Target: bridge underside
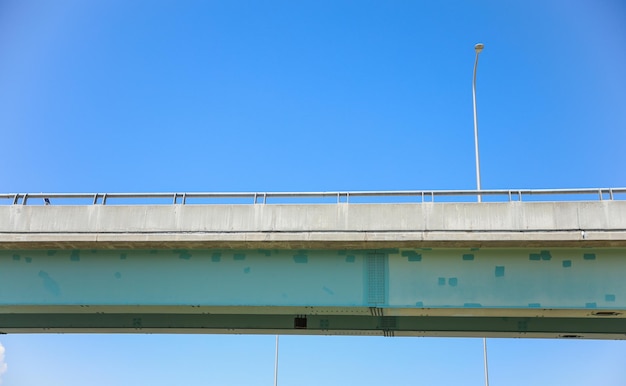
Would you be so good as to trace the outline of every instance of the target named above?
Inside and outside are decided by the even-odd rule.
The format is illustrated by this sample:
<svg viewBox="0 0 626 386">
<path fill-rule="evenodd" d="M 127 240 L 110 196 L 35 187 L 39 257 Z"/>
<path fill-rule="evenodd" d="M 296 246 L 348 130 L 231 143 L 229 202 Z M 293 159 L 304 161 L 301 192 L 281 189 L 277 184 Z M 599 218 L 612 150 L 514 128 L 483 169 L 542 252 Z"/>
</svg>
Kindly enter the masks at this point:
<svg viewBox="0 0 626 386">
<path fill-rule="evenodd" d="M 0 333 L 59 332 L 104 332 L 325 334 L 404 336 L 474 336 L 626 339 L 626 280 L 626 248 L 545 248 L 416 248 L 352 250 L 226 249 L 96 249 L 0 250 Z"/>
<path fill-rule="evenodd" d="M 436 316 L 388 317 L 345 315 L 304 315 L 290 314 L 286 315 L 250 314 L 199 314 L 177 313 L 172 310 L 167 313 L 126 312 L 122 313 L 66 313 L 6 314 L 2 316 L 2 333 L 197 333 L 333 335 L 390 336 L 473 337 L 508 337 L 624 339 L 626 332 L 623 319 L 602 317 L 594 319 L 583 317 L 579 318 L 529 317 L 498 317 Z"/>
</svg>

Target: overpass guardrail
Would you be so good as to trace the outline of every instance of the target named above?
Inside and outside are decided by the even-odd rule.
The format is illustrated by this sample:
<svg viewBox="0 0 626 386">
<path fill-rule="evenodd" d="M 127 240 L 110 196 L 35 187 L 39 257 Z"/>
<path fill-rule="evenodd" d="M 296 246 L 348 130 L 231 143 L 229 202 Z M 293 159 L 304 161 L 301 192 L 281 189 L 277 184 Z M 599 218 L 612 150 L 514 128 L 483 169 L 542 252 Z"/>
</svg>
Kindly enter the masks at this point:
<svg viewBox="0 0 626 386">
<path fill-rule="evenodd" d="M 0 205 L 152 205 L 156 204 L 173 205 L 205 204 L 284 204 L 295 203 L 299 204 L 370 203 L 393 203 L 462 202 L 473 202 L 480 196 L 484 202 L 543 201 L 579 201 L 626 200 L 626 188 L 581 188 L 579 189 L 511 189 L 479 190 L 410 190 L 388 191 L 337 191 L 315 192 L 196 192 L 124 193 L 8 193 L 0 194 Z"/>
</svg>

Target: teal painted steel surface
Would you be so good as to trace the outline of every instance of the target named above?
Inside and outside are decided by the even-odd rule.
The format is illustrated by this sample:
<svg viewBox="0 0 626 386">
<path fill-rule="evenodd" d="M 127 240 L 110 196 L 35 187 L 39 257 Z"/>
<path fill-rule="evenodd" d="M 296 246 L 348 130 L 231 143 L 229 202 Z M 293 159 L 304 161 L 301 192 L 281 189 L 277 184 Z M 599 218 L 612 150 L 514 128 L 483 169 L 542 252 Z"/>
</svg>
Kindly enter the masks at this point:
<svg viewBox="0 0 626 386">
<path fill-rule="evenodd" d="M 574 248 L 528 249 L 408 249 L 368 250 L 44 250 L 0 251 L 0 311 L 9 306 L 125 306 L 332 307 L 370 307 L 419 311 L 423 309 L 523 309 L 626 310 L 626 248 Z"/>
</svg>

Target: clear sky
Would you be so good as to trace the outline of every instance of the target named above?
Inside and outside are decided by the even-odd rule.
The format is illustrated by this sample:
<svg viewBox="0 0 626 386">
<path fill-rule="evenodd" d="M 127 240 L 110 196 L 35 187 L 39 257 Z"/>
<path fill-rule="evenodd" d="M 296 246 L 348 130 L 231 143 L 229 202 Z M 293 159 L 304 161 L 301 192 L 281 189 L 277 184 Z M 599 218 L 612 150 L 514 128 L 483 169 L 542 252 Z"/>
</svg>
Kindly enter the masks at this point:
<svg viewBox="0 0 626 386">
<path fill-rule="evenodd" d="M 485 43 L 478 70 L 478 101 L 483 188 L 561 188 L 626 186 L 626 4 L 623 0 L 435 1 L 250 1 L 4 0 L 0 2 L 0 126 L 2 142 L 1 192 L 299 191 L 425 189 L 474 189 L 475 177 L 471 85 L 475 43 Z M 271 385 L 273 381 L 274 336 L 149 335 L 0 335 L 0 377 L 3 385 Z M 337 337 L 281 337 L 280 385 L 417 385 L 479 385 L 483 382 L 482 339 Z M 626 385 L 626 342 L 616 341 L 574 341 L 489 339 L 491 385 Z"/>
</svg>

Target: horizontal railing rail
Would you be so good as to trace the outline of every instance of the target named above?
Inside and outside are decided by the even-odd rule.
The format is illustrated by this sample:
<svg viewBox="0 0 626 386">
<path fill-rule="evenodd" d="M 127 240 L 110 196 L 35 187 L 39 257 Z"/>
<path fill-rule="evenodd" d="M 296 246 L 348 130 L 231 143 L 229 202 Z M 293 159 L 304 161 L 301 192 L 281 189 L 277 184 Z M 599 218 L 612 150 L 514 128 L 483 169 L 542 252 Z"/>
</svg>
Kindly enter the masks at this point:
<svg viewBox="0 0 626 386">
<path fill-rule="evenodd" d="M 318 192 L 190 192 L 184 193 L 172 192 L 150 193 L 8 193 L 0 194 L 0 204 L 13 205 L 41 204 L 46 205 L 105 205 L 112 200 L 118 205 L 175 204 L 183 205 L 196 203 L 212 204 L 206 200 L 237 200 L 252 204 L 281 204 L 296 200 L 300 203 L 362 203 L 365 198 L 365 202 L 388 203 L 398 202 L 398 198 L 410 199 L 401 202 L 435 202 L 437 198 L 442 198 L 446 202 L 467 202 L 470 198 L 493 197 L 495 202 L 523 201 L 525 197 L 560 196 L 556 199 L 539 201 L 604 200 L 626 200 L 626 188 L 582 188 L 580 189 L 509 189 L 487 190 L 416 190 L 394 191 L 340 191 Z M 490 202 L 488 198 L 485 202 Z"/>
</svg>

